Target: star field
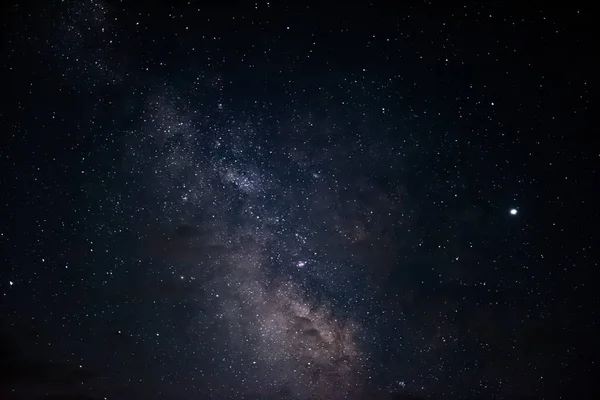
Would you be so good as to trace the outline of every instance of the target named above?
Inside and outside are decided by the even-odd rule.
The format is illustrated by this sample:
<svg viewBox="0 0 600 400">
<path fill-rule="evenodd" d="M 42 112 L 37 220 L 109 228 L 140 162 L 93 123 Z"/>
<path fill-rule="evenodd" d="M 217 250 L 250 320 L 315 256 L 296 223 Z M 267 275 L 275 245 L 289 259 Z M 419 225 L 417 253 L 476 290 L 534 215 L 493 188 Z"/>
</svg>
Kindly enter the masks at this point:
<svg viewBox="0 0 600 400">
<path fill-rule="evenodd" d="M 120 1 L 90 0 L 6 5 L 3 77 L 8 103 L 3 108 L 2 179 L 0 310 L 3 337 L 0 388 L 1 398 L 184 399 L 386 399 L 431 398 L 493 399 L 589 397 L 598 354 L 590 345 L 599 323 L 589 272 L 596 265 L 594 232 L 586 226 L 599 215 L 593 199 L 598 157 L 585 142 L 591 93 L 591 59 L 585 38 L 589 20 L 584 9 L 551 10 L 470 3 L 460 7 L 361 5 L 298 5 L 258 1 L 227 7 L 194 2 L 131 4 Z"/>
</svg>

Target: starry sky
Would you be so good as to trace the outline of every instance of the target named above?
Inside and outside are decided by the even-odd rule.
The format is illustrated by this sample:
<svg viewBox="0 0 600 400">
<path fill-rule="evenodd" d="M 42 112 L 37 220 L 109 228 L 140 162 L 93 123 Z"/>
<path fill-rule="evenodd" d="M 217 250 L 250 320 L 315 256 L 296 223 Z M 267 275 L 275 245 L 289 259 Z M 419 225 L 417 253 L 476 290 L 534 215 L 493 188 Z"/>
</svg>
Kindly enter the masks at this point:
<svg viewBox="0 0 600 400">
<path fill-rule="evenodd" d="M 348 5 L 271 2 L 141 2 L 84 0 L 3 3 L 2 109 L 0 249 L 0 394 L 3 399 L 436 399 L 591 398 L 599 354 L 592 346 L 600 326 L 591 272 L 598 265 L 597 210 L 598 158 L 589 116 L 594 72 L 590 10 L 574 6 L 552 9 L 498 2 L 466 2 L 458 7 L 419 1 L 405 5 L 377 2 Z"/>
</svg>

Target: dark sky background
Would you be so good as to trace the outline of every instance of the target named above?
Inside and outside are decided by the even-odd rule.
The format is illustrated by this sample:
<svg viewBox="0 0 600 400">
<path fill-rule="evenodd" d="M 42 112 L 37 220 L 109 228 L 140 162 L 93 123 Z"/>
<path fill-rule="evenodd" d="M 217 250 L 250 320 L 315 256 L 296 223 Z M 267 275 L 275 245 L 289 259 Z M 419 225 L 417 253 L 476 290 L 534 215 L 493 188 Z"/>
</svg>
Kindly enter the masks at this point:
<svg viewBox="0 0 600 400">
<path fill-rule="evenodd" d="M 598 357 L 598 293 L 591 272 L 598 267 L 598 153 L 589 109 L 597 70 L 591 10 L 568 5 L 554 10 L 527 2 L 466 2 L 458 7 L 429 2 L 375 2 L 358 5 L 288 4 L 276 1 L 239 2 L 229 6 L 198 2 L 127 2 L 88 0 L 3 3 L 0 206 L 0 398 L 5 399 L 438 399 L 595 398 Z"/>
</svg>

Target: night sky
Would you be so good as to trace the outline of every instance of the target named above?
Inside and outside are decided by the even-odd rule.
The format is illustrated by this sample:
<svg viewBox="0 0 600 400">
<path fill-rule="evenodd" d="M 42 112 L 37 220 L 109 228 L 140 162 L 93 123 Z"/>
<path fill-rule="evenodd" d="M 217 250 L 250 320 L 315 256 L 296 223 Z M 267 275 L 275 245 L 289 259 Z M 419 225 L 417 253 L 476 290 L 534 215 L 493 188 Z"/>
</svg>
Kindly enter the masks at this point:
<svg viewBox="0 0 600 400">
<path fill-rule="evenodd" d="M 198 2 L 140 2 L 89 0 L 3 3 L 2 88 L 0 166 L 0 399 L 438 399 L 594 398 L 600 326 L 599 294 L 591 273 L 598 264 L 598 152 L 590 115 L 597 51 L 592 42 L 592 10 L 565 5 L 560 9 L 538 8 L 534 2 L 466 2 L 458 7 L 428 2 L 380 2 L 360 5 L 270 1 L 241 2 L 228 6 Z"/>
</svg>

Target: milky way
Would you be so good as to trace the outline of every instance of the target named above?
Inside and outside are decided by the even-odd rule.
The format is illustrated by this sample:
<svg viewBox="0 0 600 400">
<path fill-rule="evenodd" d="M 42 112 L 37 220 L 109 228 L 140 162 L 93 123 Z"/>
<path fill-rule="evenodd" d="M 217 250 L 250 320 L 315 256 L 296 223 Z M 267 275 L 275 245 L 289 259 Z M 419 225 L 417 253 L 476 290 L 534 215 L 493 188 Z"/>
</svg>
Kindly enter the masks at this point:
<svg viewBox="0 0 600 400">
<path fill-rule="evenodd" d="M 575 148 L 574 134 L 582 126 L 591 86 L 584 73 L 594 52 L 580 47 L 582 19 L 594 13 L 480 3 L 454 7 L 417 6 L 371 3 L 242 2 L 234 7 L 196 2 L 136 2 L 85 0 L 7 6 L 4 85 L 11 101 L 1 111 L 7 145 L 1 147 L 3 201 L 0 237 L 2 258 L 0 314 L 10 340 L 0 350 L 9 356 L 0 374 L 0 396 L 91 395 L 107 399 L 385 399 L 409 396 L 452 398 L 574 397 L 568 394 L 591 376 L 594 355 L 571 344 L 597 340 L 594 294 L 583 265 L 593 265 L 593 239 L 574 214 L 595 215 L 591 192 L 597 168 L 588 164 L 598 156 Z M 21 352 L 11 343 L 27 335 Z M 49 375 L 63 382 L 49 389 Z"/>
<path fill-rule="evenodd" d="M 325 146 L 314 158 L 302 152 L 304 137 L 296 130 L 297 136 L 283 132 L 289 152 L 261 146 L 256 134 L 261 128 L 251 122 L 237 123 L 234 116 L 225 116 L 223 126 L 203 126 L 198 112 L 190 112 L 192 105 L 176 104 L 175 97 L 181 99 L 172 88 L 165 94 L 150 97 L 140 130 L 132 132 L 126 161 L 132 174 L 140 176 L 152 191 L 145 196 L 156 196 L 159 207 L 157 218 L 169 229 L 178 228 L 185 237 L 185 248 L 198 248 L 198 257 L 186 258 L 188 275 L 210 298 L 216 315 L 208 316 L 220 322 L 222 332 L 248 366 L 248 370 L 239 373 L 242 386 L 259 392 L 284 391 L 303 398 L 318 394 L 336 398 L 358 389 L 361 371 L 366 362 L 358 336 L 362 328 L 353 320 L 351 303 L 344 305 L 345 312 L 338 316 L 333 303 L 352 291 L 352 269 L 360 270 L 361 264 L 343 255 L 343 249 L 365 240 L 379 212 L 358 197 L 376 203 L 386 200 L 387 195 L 365 181 L 362 187 L 341 187 L 337 171 L 324 172 L 328 165 L 343 165 L 345 160 Z M 357 196 L 340 205 L 336 200 L 340 190 L 352 191 Z M 180 249 L 168 251 L 168 260 L 178 259 Z M 211 255 L 204 251 L 208 247 L 219 249 Z M 276 161 L 277 169 L 268 164 Z M 204 317 L 199 323 L 207 324 Z"/>
<path fill-rule="evenodd" d="M 249 393 L 306 398 L 319 395 L 338 399 L 361 391 L 370 359 L 364 345 L 376 335 L 372 328 L 362 324 L 375 314 L 375 290 L 369 283 L 387 269 L 398 249 L 390 233 L 404 230 L 411 218 L 403 210 L 402 184 L 373 178 L 386 175 L 372 169 L 373 156 L 396 164 L 391 147 L 364 141 L 364 117 L 352 106 L 339 107 L 327 115 L 316 115 L 309 104 L 303 106 L 256 101 L 240 107 L 222 97 L 227 85 L 219 74 L 198 68 L 186 79 L 157 74 L 128 89 L 121 81 L 136 74 L 128 67 L 141 61 L 122 56 L 126 50 L 115 48 L 114 37 L 123 34 L 109 7 L 98 1 L 67 7 L 50 31 L 60 39 L 45 49 L 56 60 L 66 81 L 75 87 L 114 87 L 128 103 L 129 127 L 122 133 L 121 164 L 132 193 L 130 204 L 124 205 L 121 195 L 110 200 L 115 210 L 125 206 L 132 209 L 130 229 L 138 230 L 139 258 L 156 262 L 173 275 L 160 285 L 170 288 L 167 296 L 196 302 L 198 312 L 186 328 L 188 342 L 212 364 L 203 387 L 216 396 Z M 85 52 L 85 47 L 102 47 L 101 52 Z M 355 85 L 347 79 L 335 85 Z"/>
</svg>

